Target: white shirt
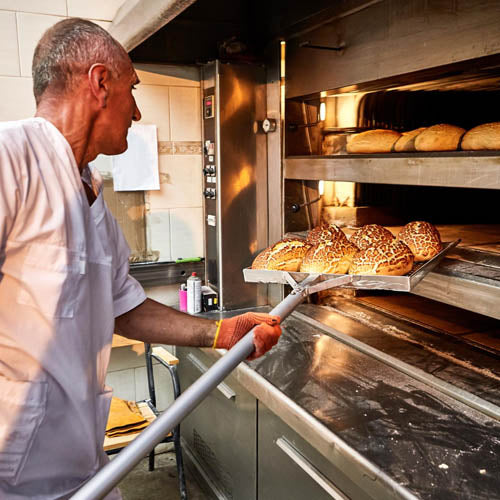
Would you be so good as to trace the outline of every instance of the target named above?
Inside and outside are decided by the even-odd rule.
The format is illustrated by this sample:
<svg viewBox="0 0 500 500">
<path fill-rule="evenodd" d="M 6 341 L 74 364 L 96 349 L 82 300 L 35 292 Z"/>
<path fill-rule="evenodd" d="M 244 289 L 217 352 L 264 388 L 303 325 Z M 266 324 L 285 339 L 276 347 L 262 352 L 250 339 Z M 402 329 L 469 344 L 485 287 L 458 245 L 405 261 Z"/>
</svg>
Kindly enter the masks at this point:
<svg viewBox="0 0 500 500">
<path fill-rule="evenodd" d="M 129 249 L 122 233 L 103 200 L 98 172 L 91 173 L 93 184 L 100 190 L 96 201 L 89 206 L 72 150 L 63 135 L 49 122 L 39 117 L 0 124 L 0 496 L 2 500 L 66 498 L 106 462 L 102 447 L 112 391 L 105 384 L 115 318 L 142 303 L 146 297 L 140 285 L 128 275 Z"/>
</svg>

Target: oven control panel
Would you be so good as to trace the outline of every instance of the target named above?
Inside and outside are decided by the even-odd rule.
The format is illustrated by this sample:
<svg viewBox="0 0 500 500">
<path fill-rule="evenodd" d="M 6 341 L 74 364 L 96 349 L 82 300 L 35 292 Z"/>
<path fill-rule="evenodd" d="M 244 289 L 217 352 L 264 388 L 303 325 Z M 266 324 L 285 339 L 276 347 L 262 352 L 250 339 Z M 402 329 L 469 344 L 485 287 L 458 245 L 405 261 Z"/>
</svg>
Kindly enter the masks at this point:
<svg viewBox="0 0 500 500">
<path fill-rule="evenodd" d="M 215 142 L 209 139 L 206 139 L 203 146 L 204 158 L 203 164 L 204 184 L 204 189 L 203 193 L 205 198 L 214 199 L 216 198 L 216 187 L 217 179 L 216 172 L 217 174 L 215 159 Z"/>
</svg>

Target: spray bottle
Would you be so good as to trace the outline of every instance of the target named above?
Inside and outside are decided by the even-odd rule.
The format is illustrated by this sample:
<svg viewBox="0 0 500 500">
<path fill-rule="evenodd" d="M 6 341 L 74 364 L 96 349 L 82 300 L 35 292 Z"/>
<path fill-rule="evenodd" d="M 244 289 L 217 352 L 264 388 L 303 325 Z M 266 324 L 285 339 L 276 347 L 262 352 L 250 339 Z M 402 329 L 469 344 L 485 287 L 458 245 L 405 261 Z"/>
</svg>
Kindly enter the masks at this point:
<svg viewBox="0 0 500 500">
<path fill-rule="evenodd" d="M 201 279 L 198 277 L 196 272 L 193 272 L 191 276 L 187 280 L 187 312 L 190 314 L 195 314 L 201 312 Z"/>
</svg>

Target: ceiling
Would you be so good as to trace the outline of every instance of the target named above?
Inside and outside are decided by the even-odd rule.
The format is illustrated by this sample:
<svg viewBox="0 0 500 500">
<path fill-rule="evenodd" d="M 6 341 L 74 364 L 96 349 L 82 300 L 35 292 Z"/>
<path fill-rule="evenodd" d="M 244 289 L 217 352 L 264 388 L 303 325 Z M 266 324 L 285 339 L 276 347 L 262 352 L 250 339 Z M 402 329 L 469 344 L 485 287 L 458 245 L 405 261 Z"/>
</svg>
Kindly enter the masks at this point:
<svg viewBox="0 0 500 500">
<path fill-rule="evenodd" d="M 133 62 L 175 64 L 197 64 L 216 59 L 229 60 L 261 61 L 265 59 L 266 50 L 274 40 L 287 39 L 338 17 L 348 11 L 370 3 L 365 0 L 311 0 L 307 2 L 295 0 L 198 0 L 182 13 L 130 52 Z"/>
</svg>

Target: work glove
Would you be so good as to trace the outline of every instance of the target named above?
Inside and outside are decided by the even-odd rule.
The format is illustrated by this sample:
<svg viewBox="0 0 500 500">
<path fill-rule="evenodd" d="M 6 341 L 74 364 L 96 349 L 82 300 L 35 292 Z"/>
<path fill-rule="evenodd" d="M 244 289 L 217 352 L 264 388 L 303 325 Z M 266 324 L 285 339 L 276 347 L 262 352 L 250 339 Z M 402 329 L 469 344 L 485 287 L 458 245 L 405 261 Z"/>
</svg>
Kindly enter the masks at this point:
<svg viewBox="0 0 500 500">
<path fill-rule="evenodd" d="M 214 341 L 213 348 L 231 349 L 241 338 L 255 326 L 258 325 L 254 332 L 253 342 L 256 350 L 246 359 L 252 360 L 260 357 L 273 347 L 278 341 L 281 334 L 281 329 L 279 325 L 280 320 L 280 316 L 273 316 L 266 314 L 249 312 L 238 316 L 217 321 L 217 331 Z"/>
</svg>

